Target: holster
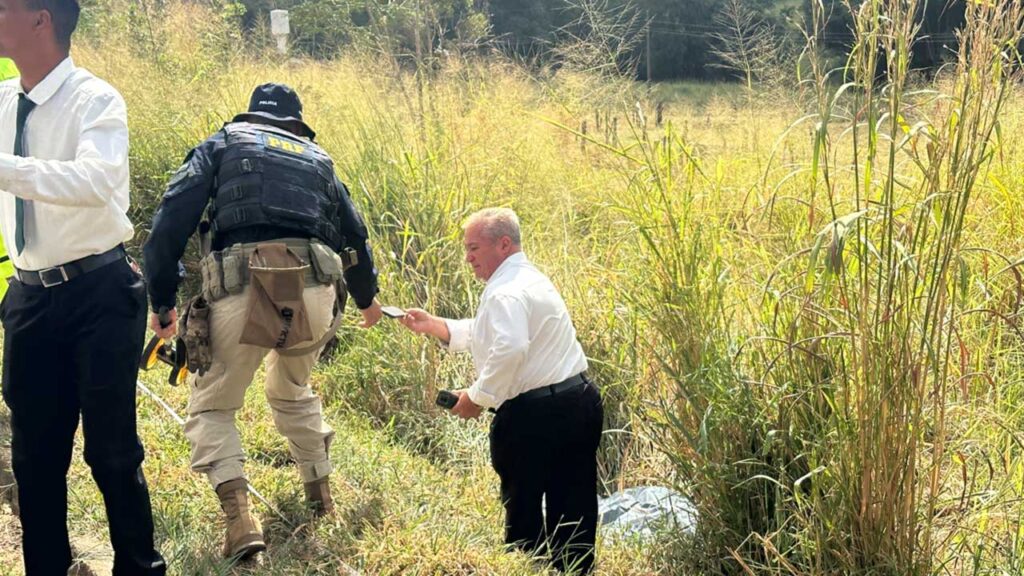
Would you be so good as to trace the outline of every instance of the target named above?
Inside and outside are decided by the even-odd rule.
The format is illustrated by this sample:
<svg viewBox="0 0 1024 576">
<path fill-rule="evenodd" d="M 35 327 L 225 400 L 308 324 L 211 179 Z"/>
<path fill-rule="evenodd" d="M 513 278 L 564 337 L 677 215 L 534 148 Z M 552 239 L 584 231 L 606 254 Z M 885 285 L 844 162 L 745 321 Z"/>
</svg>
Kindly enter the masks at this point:
<svg viewBox="0 0 1024 576">
<path fill-rule="evenodd" d="M 311 267 L 284 243 L 265 243 L 257 246 L 249 257 L 250 288 L 246 324 L 238 343 L 273 349 L 285 349 L 302 342 L 311 341 L 313 336 L 303 296 L 306 275 Z"/>
<path fill-rule="evenodd" d="M 193 298 L 187 302 L 179 319 L 178 333 L 185 345 L 188 371 L 192 373 L 203 375 L 208 371 L 212 363 L 212 351 L 210 343 L 210 323 L 209 319 L 210 309 L 206 299 L 201 295 Z"/>
</svg>

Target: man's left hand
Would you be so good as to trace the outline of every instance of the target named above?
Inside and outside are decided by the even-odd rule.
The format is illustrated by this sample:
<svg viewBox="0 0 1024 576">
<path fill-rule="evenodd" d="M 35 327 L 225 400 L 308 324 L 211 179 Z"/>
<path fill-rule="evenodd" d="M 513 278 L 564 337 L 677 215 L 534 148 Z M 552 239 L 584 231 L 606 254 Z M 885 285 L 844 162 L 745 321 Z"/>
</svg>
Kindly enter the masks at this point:
<svg viewBox="0 0 1024 576">
<path fill-rule="evenodd" d="M 359 327 L 365 329 L 369 329 L 379 322 L 382 316 L 382 312 L 380 303 L 375 298 L 372 303 L 368 308 L 359 310 L 363 317 L 363 321 L 359 323 Z"/>
<path fill-rule="evenodd" d="M 474 403 L 471 399 L 466 389 L 455 392 L 459 397 L 459 399 L 455 406 L 451 409 L 451 413 L 465 419 L 469 419 L 478 418 L 481 414 L 484 408 Z"/>
</svg>

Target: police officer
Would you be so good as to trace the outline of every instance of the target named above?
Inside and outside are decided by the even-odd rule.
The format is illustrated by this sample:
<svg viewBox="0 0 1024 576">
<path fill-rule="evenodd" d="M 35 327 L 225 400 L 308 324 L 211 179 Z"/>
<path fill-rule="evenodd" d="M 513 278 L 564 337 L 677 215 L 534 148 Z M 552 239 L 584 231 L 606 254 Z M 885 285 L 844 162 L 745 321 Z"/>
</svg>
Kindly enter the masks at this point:
<svg viewBox="0 0 1024 576">
<path fill-rule="evenodd" d="M 266 391 L 277 429 L 286 437 L 304 483 L 306 498 L 319 516 L 333 511 L 328 475 L 333 471 L 328 457 L 333 431 L 323 420 L 320 400 L 306 383 L 327 334 L 336 328 L 335 297 L 343 301 L 345 286 L 363 315 L 362 328 L 370 328 L 381 318 L 376 273 L 367 241 L 367 231 L 343 184 L 336 178 L 331 158 L 314 142 L 315 132 L 303 121 L 301 100 L 289 86 L 266 83 L 254 89 L 248 110 L 191 151 L 169 183 L 143 251 L 152 309 L 151 325 L 158 336 L 169 337 L 175 333 L 179 261 L 190 236 L 200 227 L 201 239 L 213 250 L 202 260 L 204 298 L 208 311 L 210 365 L 193 381 L 186 432 L 192 447 L 192 468 L 207 475 L 219 498 L 227 519 L 224 556 L 244 559 L 266 548 L 260 526 L 250 513 L 240 437 L 234 419 L 255 372 L 267 354 Z M 252 300 L 266 291 L 249 275 L 256 266 L 253 254 L 269 244 L 283 245 L 306 265 L 301 299 L 314 340 L 274 349 L 240 342 L 251 336 Z M 190 363 L 205 352 L 189 350 Z M 304 348 L 302 355 L 288 355 L 289 349 Z"/>
</svg>

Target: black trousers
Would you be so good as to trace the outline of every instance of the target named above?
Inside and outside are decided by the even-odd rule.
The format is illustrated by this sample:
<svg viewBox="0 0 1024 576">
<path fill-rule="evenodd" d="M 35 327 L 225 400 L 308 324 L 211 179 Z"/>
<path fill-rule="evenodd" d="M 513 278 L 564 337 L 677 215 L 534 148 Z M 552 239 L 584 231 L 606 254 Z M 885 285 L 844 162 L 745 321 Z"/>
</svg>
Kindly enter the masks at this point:
<svg viewBox="0 0 1024 576">
<path fill-rule="evenodd" d="M 602 433 L 603 407 L 599 391 L 590 383 L 577 389 L 538 399 L 513 399 L 503 404 L 491 422 L 490 445 L 492 464 L 501 481 L 501 494 L 505 509 L 505 542 L 529 553 L 550 553 L 555 567 L 564 572 L 588 575 L 593 570 L 597 517 L 597 451 Z"/>
<path fill-rule="evenodd" d="M 27 576 L 64 576 L 72 562 L 67 525 L 67 475 L 72 454 L 74 436 L 81 416 L 84 438 L 84 456 L 104 499 L 114 554 L 114 576 L 164 575 L 167 567 L 153 545 L 154 530 L 147 484 L 142 472 L 143 448 L 136 432 L 136 376 L 144 337 L 147 310 L 145 281 L 123 259 L 51 288 L 29 286 L 14 279 L 0 308 L 4 331 L 2 394 L 10 409 L 12 425 L 12 466 L 19 489 L 24 564 Z"/>
</svg>

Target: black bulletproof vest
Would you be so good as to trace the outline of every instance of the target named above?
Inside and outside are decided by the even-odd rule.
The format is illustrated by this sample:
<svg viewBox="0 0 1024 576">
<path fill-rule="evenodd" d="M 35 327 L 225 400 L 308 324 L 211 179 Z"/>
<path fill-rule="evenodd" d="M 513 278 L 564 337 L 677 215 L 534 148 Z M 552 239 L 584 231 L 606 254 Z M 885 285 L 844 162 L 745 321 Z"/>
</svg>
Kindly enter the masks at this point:
<svg viewBox="0 0 1024 576">
<path fill-rule="evenodd" d="M 275 228 L 297 237 L 318 238 L 336 250 L 341 250 L 343 239 L 337 225 L 340 220 L 340 192 L 335 183 L 333 164 L 329 156 L 315 143 L 298 137 L 287 131 L 266 125 L 239 122 L 225 125 L 226 143 L 217 177 L 218 185 L 211 212 L 211 221 L 214 240 L 244 229 L 255 227 Z"/>
</svg>

